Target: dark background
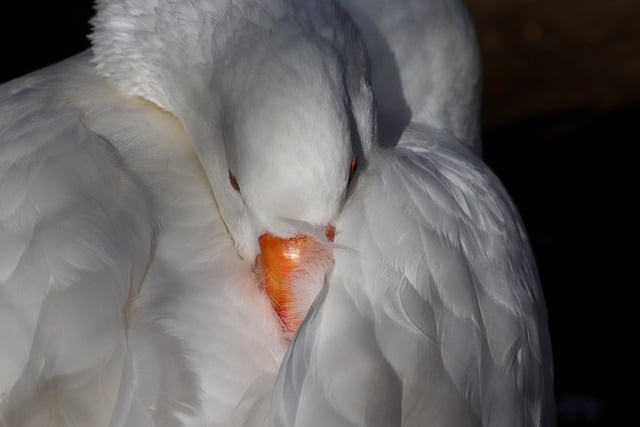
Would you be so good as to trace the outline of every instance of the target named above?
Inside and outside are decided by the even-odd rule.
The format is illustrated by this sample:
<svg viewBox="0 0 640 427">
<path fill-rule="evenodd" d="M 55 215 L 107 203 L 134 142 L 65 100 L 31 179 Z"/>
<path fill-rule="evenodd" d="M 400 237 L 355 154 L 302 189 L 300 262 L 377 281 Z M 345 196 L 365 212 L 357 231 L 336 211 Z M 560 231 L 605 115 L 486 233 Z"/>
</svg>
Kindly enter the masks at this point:
<svg viewBox="0 0 640 427">
<path fill-rule="evenodd" d="M 637 395 L 633 365 L 623 366 L 628 347 L 637 334 L 621 317 L 624 288 L 634 284 L 624 274 L 623 250 L 610 236 L 630 234 L 622 216 L 630 207 L 631 193 L 618 195 L 624 189 L 617 175 L 630 156 L 630 147 L 639 143 L 638 120 L 640 112 L 640 0 L 467 0 L 482 48 L 485 76 L 483 111 L 484 158 L 513 195 L 529 231 L 547 301 L 554 352 L 556 394 L 560 426 L 608 426 L 625 424 L 626 393 Z M 32 1 L 0 11 L 0 83 L 87 49 L 88 20 L 93 12 L 90 0 Z"/>
</svg>

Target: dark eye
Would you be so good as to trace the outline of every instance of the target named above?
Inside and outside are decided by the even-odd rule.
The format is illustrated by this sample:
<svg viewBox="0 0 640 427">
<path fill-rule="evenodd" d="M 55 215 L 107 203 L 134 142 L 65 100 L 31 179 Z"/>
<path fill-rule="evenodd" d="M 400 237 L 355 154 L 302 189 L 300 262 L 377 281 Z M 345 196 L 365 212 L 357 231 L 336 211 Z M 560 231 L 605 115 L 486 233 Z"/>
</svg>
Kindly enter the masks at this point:
<svg viewBox="0 0 640 427">
<path fill-rule="evenodd" d="M 358 158 L 357 154 L 355 154 L 351 162 L 350 167 L 350 172 L 348 182 L 348 186 L 352 180 L 352 179 L 357 168 Z"/>
<path fill-rule="evenodd" d="M 240 189 L 236 178 L 234 174 L 229 170 L 229 178 L 231 186 L 238 192 L 240 192 Z"/>
</svg>

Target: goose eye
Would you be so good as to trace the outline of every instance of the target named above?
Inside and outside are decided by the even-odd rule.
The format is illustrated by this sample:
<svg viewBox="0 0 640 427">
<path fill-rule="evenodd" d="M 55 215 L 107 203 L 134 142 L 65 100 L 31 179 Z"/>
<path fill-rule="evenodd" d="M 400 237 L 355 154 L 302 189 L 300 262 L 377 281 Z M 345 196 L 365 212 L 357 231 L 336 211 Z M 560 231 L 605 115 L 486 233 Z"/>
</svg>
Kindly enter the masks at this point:
<svg viewBox="0 0 640 427">
<path fill-rule="evenodd" d="M 238 192 L 240 192 L 240 189 L 236 178 L 234 174 L 229 170 L 229 178 L 231 186 Z"/>
<path fill-rule="evenodd" d="M 351 181 L 357 168 L 358 158 L 357 154 L 355 154 L 351 162 L 350 167 L 350 172 L 348 182 L 349 185 Z"/>
</svg>

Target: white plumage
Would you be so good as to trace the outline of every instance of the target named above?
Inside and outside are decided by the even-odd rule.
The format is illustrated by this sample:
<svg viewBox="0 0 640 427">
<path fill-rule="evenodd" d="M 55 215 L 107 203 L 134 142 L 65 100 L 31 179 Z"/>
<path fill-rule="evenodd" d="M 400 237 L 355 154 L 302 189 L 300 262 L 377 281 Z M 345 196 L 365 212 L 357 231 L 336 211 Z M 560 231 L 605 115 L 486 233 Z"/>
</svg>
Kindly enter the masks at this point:
<svg viewBox="0 0 640 427">
<path fill-rule="evenodd" d="M 340 3 L 308 0 L 98 0 L 92 50 L 0 86 L 0 426 L 450 426 L 454 425 L 535 426 L 554 425 L 551 356 L 545 309 L 527 239 L 515 209 L 497 179 L 478 158 L 479 61 L 472 28 L 460 1 L 431 0 L 398 2 L 345 0 Z M 335 225 L 334 264 L 322 281 L 316 272 L 298 284 L 308 301 L 320 292 L 291 344 L 254 268 L 259 236 L 266 232 L 285 237 L 304 233 L 320 240 L 327 224 Z M 356 153 L 361 164 L 351 183 L 348 168 Z M 231 171 L 240 191 L 228 182 Z"/>
</svg>

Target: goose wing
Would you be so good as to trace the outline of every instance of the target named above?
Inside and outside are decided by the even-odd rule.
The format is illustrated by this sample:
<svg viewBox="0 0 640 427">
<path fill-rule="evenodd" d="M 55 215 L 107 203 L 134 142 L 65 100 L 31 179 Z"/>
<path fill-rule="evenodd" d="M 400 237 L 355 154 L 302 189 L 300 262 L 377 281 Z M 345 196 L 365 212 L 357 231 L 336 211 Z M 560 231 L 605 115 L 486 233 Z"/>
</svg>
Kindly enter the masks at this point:
<svg viewBox="0 0 640 427">
<path fill-rule="evenodd" d="M 490 170 L 463 146 L 446 142 L 427 127 L 410 127 L 396 148 L 373 154 L 336 225 L 335 266 L 285 358 L 275 386 L 271 417 L 275 426 L 392 426 L 449 426 L 454 425 L 535 426 L 552 424 L 553 402 L 550 348 L 545 308 L 531 251 L 521 222 L 506 192 Z"/>
<path fill-rule="evenodd" d="M 116 403 L 118 396 L 133 396 L 135 388 L 141 386 L 139 369 L 133 379 L 132 357 L 129 335 L 139 333 L 131 330 L 128 315 L 135 301 L 150 261 L 155 233 L 148 194 L 131 175 L 111 142 L 88 127 L 84 110 L 79 105 L 98 107 L 99 93 L 108 86 L 90 69 L 86 54 L 0 86 L 0 344 L 0 425 L 108 425 L 114 413 L 129 414 L 136 402 Z M 152 361 L 150 349 L 137 344 L 138 355 Z M 147 363 L 150 371 L 154 363 Z M 162 346 L 157 336 L 155 342 Z"/>
</svg>

